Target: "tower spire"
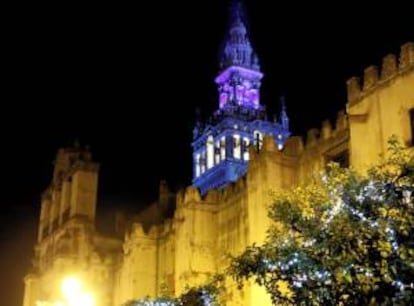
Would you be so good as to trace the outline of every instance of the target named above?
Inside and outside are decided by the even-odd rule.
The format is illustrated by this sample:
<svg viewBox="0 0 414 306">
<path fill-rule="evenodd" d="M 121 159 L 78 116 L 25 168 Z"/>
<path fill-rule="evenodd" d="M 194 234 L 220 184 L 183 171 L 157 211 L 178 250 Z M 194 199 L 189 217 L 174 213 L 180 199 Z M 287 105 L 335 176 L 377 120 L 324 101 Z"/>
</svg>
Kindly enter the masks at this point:
<svg viewBox="0 0 414 306">
<path fill-rule="evenodd" d="M 260 104 L 260 90 L 263 74 L 260 70 L 258 59 L 251 45 L 246 24 L 246 17 L 241 0 L 231 0 L 230 19 L 226 37 L 221 50 L 221 70 L 214 81 L 218 85 L 219 107 L 210 118 L 208 124 L 202 125 L 198 120 L 193 131 L 193 184 L 200 189 L 201 194 L 205 195 L 208 190 L 220 188 L 231 182 L 235 182 L 246 173 L 249 161 L 249 147 L 254 145 L 259 151 L 262 147 L 264 136 L 272 135 L 279 150 L 283 148 L 284 142 L 289 135 L 287 115 L 284 106 L 282 110 L 282 125 L 277 119 L 273 122 L 267 120 L 266 106 Z"/>
<path fill-rule="evenodd" d="M 245 14 L 242 1 L 238 0 L 232 0 L 230 7 L 230 20 L 229 27 L 222 51 L 220 65 L 223 70 L 231 66 L 241 66 L 250 69 L 259 71 L 260 69 L 258 58 L 253 49 L 250 42 L 247 29 Z"/>
</svg>

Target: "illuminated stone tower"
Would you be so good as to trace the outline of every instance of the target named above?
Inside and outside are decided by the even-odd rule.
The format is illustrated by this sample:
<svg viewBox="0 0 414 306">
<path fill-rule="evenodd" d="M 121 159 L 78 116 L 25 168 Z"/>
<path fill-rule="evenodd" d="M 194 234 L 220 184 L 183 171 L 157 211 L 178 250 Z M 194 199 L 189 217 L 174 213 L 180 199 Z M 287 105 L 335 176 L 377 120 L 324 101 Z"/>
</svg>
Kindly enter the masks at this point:
<svg viewBox="0 0 414 306">
<path fill-rule="evenodd" d="M 24 306 L 47 305 L 64 305 L 56 302 L 66 300 L 61 290 L 62 281 L 69 276 L 75 277 L 83 282 L 83 289 L 93 293 L 100 306 L 112 306 L 114 279 L 112 275 L 115 268 L 116 258 L 122 249 L 122 241 L 114 237 L 106 236 L 96 231 L 95 224 L 95 217 L 97 197 L 99 164 L 94 161 L 88 148 L 81 147 L 77 143 L 75 146 L 61 149 L 57 153 L 54 165 L 54 171 L 52 180 L 42 195 L 41 210 L 38 233 L 38 237 L 31 269 L 25 278 L 25 285 Z"/>
<path fill-rule="evenodd" d="M 219 96 L 219 107 L 214 113 L 206 124 L 197 121 L 193 133 L 193 184 L 200 189 L 201 193 L 205 194 L 208 190 L 222 187 L 231 182 L 235 181 L 246 173 L 249 160 L 249 147 L 253 146 L 257 151 L 261 149 L 263 136 L 271 134 L 277 143 L 277 147 L 281 150 L 286 139 L 290 135 L 289 128 L 289 120 L 286 113 L 284 102 L 282 100 L 282 110 L 278 120 L 272 122 L 267 120 L 266 110 L 264 106 L 260 104 L 260 87 L 263 74 L 260 70 L 259 60 L 253 49 L 248 36 L 243 8 L 240 1 L 233 1 L 230 10 L 230 18 L 229 29 L 222 50 L 220 65 L 220 72 L 215 81 L 218 86 Z"/>
</svg>

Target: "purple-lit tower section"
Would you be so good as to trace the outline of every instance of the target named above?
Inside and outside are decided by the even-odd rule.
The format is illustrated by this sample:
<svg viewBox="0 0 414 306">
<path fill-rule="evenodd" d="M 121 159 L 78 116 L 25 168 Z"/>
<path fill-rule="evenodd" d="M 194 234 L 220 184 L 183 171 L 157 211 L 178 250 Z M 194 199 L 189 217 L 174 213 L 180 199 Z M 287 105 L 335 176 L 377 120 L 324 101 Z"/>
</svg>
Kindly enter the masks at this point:
<svg viewBox="0 0 414 306">
<path fill-rule="evenodd" d="M 260 81 L 263 76 L 263 74 L 257 71 L 249 70 L 242 67 L 233 66 L 229 67 L 218 76 L 215 81 L 219 87 L 219 108 L 222 109 L 229 103 L 238 105 L 254 109 L 259 109 L 260 105 L 260 95 L 259 91 L 260 85 Z"/>
<path fill-rule="evenodd" d="M 260 105 L 260 82 L 263 76 L 260 70 L 259 61 L 257 56 L 254 52 L 248 37 L 247 30 L 243 19 L 244 17 L 241 3 L 234 3 L 231 9 L 231 20 L 229 32 L 223 50 L 220 64 L 222 71 L 215 80 L 219 88 L 219 106 L 221 110 L 227 103 L 231 103 L 254 109 L 258 109 Z"/>
<path fill-rule="evenodd" d="M 210 189 L 217 189 L 237 180 L 246 173 L 249 160 L 249 147 L 254 146 L 257 150 L 261 149 L 264 135 L 270 135 L 274 137 L 277 147 L 281 150 L 286 139 L 290 134 L 289 127 L 289 120 L 287 116 L 284 101 L 282 101 L 282 109 L 278 119 L 268 122 L 265 107 L 260 104 L 260 83 L 263 76 L 260 70 L 259 61 L 251 45 L 246 27 L 242 3 L 234 1 L 231 7 L 231 15 L 229 29 L 222 51 L 220 66 L 221 71 L 215 81 L 218 86 L 219 96 L 219 107 L 205 124 L 198 120 L 193 131 L 193 184 L 198 187 L 203 195 Z"/>
</svg>

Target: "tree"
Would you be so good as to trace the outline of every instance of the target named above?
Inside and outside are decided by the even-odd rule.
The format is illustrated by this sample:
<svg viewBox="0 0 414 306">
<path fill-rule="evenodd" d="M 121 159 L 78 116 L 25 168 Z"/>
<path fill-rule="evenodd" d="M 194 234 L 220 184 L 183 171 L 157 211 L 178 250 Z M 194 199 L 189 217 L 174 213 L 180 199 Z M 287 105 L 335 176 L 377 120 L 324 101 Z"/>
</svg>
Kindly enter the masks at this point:
<svg viewBox="0 0 414 306">
<path fill-rule="evenodd" d="M 412 152 L 401 147 L 394 137 L 390 141 L 389 157 L 382 163 L 370 169 L 366 175 L 362 175 L 351 169 L 344 169 L 335 164 L 328 165 L 326 172 L 319 178 L 305 185 L 275 195 L 268 215 L 275 223 L 268 232 L 268 237 L 265 245 L 248 247 L 243 254 L 233 260 L 228 272 L 241 284 L 247 279 L 254 279 L 256 283 L 265 287 L 271 296 L 273 304 L 284 305 L 412 305 L 414 298 L 414 207 L 413 202 L 414 192 L 414 158 Z"/>
<path fill-rule="evenodd" d="M 193 287 L 189 287 L 183 294 L 176 298 L 172 297 L 167 297 L 165 296 L 153 299 L 149 298 L 141 299 L 127 302 L 124 306 L 219 306 L 218 300 L 220 291 L 222 287 L 223 276 L 218 274 L 205 284 L 200 286 Z"/>
</svg>

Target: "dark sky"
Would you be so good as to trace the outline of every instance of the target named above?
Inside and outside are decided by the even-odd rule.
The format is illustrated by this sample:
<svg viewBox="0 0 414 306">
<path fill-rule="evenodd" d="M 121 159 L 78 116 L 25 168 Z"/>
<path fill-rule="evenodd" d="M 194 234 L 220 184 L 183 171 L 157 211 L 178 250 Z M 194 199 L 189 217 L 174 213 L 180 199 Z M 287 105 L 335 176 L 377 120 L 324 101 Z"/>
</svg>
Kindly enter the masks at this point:
<svg viewBox="0 0 414 306">
<path fill-rule="evenodd" d="M 1 256 L 0 267 L 0 305 L 20 306 L 22 293 L 22 278 L 32 255 L 41 192 L 48 184 L 52 170 L 51 163 L 58 148 L 70 144 L 76 139 L 89 146 L 101 165 L 100 180 L 100 199 L 120 197 L 141 202 L 155 198 L 159 179 L 164 178 L 177 187 L 189 184 L 191 177 L 191 135 L 195 108 L 199 106 L 205 115 L 217 108 L 216 88 L 213 81 L 218 69 L 219 46 L 224 36 L 227 18 L 227 0 L 202 1 L 154 1 L 132 7 L 114 3 L 76 6 L 70 4 L 35 4 L 11 8 L 2 43 L 3 59 L 2 118 L 0 122 L 2 136 L 3 186 L 0 221 Z M 262 88 L 262 102 L 272 111 L 279 111 L 278 97 L 285 94 L 293 133 L 302 134 L 309 128 L 318 127 L 325 118 L 334 119 L 337 111 L 345 107 L 345 80 L 354 75 L 361 75 L 364 68 L 371 64 L 380 64 L 382 56 L 390 52 L 397 53 L 401 44 L 414 38 L 411 11 L 400 4 L 364 9 L 348 1 L 319 6 L 315 3 L 301 4 L 288 1 L 246 0 L 252 42 L 259 56 L 265 75 Z"/>
</svg>

